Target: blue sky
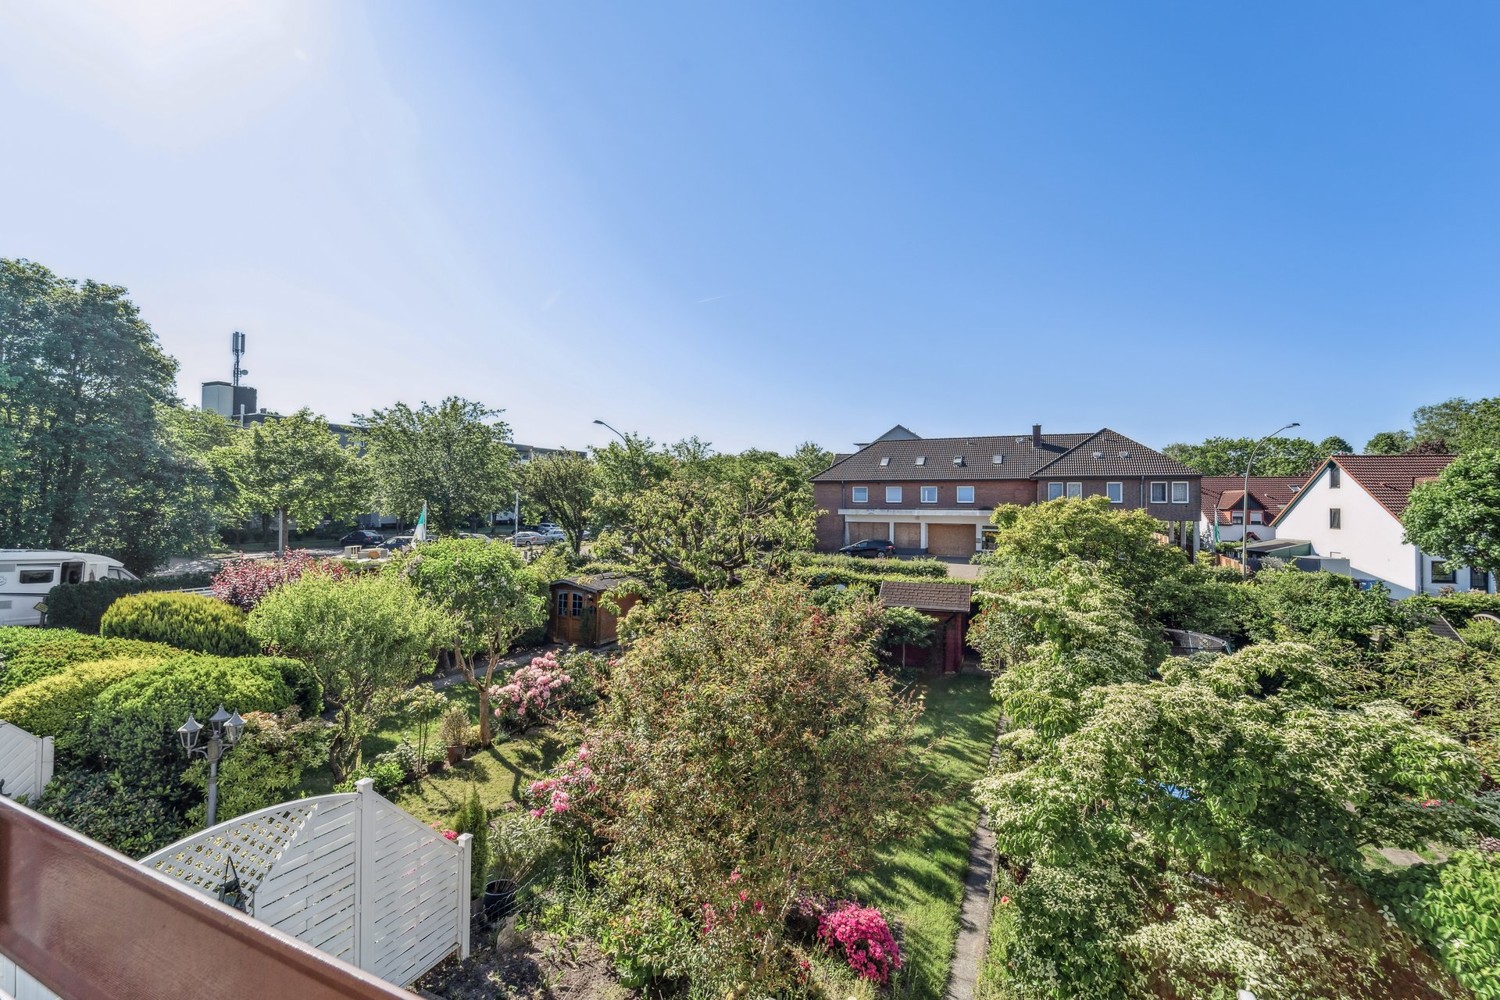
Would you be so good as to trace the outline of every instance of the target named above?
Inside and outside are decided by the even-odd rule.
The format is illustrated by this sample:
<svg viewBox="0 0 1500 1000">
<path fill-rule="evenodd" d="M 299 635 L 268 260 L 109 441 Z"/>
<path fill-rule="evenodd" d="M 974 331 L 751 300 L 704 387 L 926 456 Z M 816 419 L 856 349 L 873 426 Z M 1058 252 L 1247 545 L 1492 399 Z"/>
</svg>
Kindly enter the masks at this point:
<svg viewBox="0 0 1500 1000">
<path fill-rule="evenodd" d="M 1311 438 L 1340 433 L 1359 445 L 1424 403 L 1500 392 L 1500 132 L 1494 125 L 1500 9 L 1488 4 L 816 3 L 99 3 L 0 5 L 0 102 L 8 119 L 0 175 L 0 253 L 128 287 L 181 369 L 181 393 L 194 402 L 200 380 L 228 377 L 230 331 L 248 333 L 247 380 L 273 410 L 309 405 L 335 420 L 388 403 L 461 395 L 504 408 L 518 440 L 544 445 L 605 443 L 594 417 L 665 441 L 695 433 L 722 448 L 791 448 L 807 438 L 839 450 L 902 422 L 924 436 L 1111 427 L 1149 444 L 1263 432 L 1296 419 Z"/>
</svg>

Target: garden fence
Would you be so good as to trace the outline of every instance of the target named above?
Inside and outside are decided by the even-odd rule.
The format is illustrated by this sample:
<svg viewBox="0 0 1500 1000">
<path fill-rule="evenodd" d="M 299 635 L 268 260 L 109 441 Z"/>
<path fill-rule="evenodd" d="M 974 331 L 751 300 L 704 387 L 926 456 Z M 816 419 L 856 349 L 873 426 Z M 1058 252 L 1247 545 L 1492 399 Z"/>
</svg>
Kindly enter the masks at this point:
<svg viewBox="0 0 1500 1000">
<path fill-rule="evenodd" d="M 277 929 L 400 987 L 406 986 L 451 954 L 469 956 L 471 834 L 451 841 L 374 792 L 371 779 L 358 781 L 357 791 L 302 799 L 247 814 L 188 837 L 143 859 L 141 863 L 196 890 L 223 900 Z"/>
<path fill-rule="evenodd" d="M 34 803 L 53 776 L 53 739 L 49 737 L 36 737 L 14 725 L 0 721 L 0 793 L 12 799 L 25 798 Z"/>
</svg>

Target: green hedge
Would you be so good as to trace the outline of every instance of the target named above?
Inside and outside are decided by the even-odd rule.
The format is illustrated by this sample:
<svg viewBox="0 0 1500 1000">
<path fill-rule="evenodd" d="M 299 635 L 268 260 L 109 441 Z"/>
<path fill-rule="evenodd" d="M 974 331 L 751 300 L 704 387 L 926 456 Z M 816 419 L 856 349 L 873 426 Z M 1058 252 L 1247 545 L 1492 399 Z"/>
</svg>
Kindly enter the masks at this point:
<svg viewBox="0 0 1500 1000">
<path fill-rule="evenodd" d="M 32 626 L 2 626 L 0 630 L 0 668 L 18 652 L 39 645 L 63 641 L 76 637 L 84 637 L 82 633 L 69 629 L 45 629 Z"/>
<path fill-rule="evenodd" d="M 929 558 L 901 558 L 876 560 L 868 558 L 837 554 L 818 554 L 807 553 L 798 555 L 797 566 L 846 571 L 861 574 L 875 573 L 886 578 L 914 577 L 919 578 L 948 579 L 948 566 L 940 560 Z"/>
<path fill-rule="evenodd" d="M 212 584 L 212 573 L 153 577 L 138 581 L 106 580 L 55 586 L 47 595 L 46 602 L 48 609 L 47 620 L 49 627 L 73 629 L 89 633 L 98 633 L 101 618 L 110 605 L 121 597 L 137 593 L 202 588 Z"/>
<path fill-rule="evenodd" d="M 121 597 L 103 614 L 99 627 L 100 635 L 107 637 L 162 642 L 180 649 L 220 656 L 251 656 L 260 652 L 260 644 L 250 636 L 245 627 L 246 613 L 215 598 L 201 595 L 177 593 L 141 593 Z"/>
<path fill-rule="evenodd" d="M 127 678 L 163 665 L 164 659 L 146 657 L 75 663 L 60 673 L 46 677 L 13 691 L 0 700 L 0 717 L 34 735 L 55 737 L 59 751 L 68 751 L 83 745 L 86 735 L 84 722 L 99 695 L 109 687 Z"/>
<path fill-rule="evenodd" d="M 1444 596 L 1417 596 L 1408 599 L 1406 603 L 1415 607 L 1436 609 L 1455 627 L 1467 624 L 1477 613 L 1486 613 L 1500 617 L 1500 596 L 1475 592 L 1462 592 Z"/>
<path fill-rule="evenodd" d="M 892 560 L 884 560 L 872 565 L 872 561 L 860 560 L 862 570 L 837 567 L 826 567 L 815 565 L 797 566 L 793 568 L 791 574 L 794 579 L 811 588 L 815 588 L 842 584 L 847 585 L 866 584 L 878 589 L 883 581 L 913 582 L 913 576 L 883 572 L 884 565 L 889 564 Z"/>
<path fill-rule="evenodd" d="M 35 644 L 20 650 L 8 657 L 0 668 L 0 697 L 43 679 L 63 672 L 75 664 L 114 659 L 154 658 L 160 661 L 180 655 L 182 651 L 164 644 L 128 639 L 103 638 L 74 632 L 54 633 L 54 641 Z M 51 630 L 36 630 L 46 636 Z"/>
</svg>

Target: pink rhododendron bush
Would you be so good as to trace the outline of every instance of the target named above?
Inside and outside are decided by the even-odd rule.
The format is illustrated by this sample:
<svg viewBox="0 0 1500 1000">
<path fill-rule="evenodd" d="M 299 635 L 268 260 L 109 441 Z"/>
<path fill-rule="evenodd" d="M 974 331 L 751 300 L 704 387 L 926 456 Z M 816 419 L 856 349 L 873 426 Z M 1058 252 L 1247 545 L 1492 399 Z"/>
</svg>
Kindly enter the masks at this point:
<svg viewBox="0 0 1500 1000">
<path fill-rule="evenodd" d="M 892 972 L 902 967 L 900 949 L 884 917 L 878 909 L 846 901 L 837 908 L 825 912 L 819 921 L 818 938 L 835 951 L 841 952 L 850 967 L 858 976 L 882 984 L 888 982 Z"/>
<path fill-rule="evenodd" d="M 494 713 L 497 718 L 511 722 L 517 730 L 523 731 L 537 724 L 555 719 L 562 711 L 573 679 L 558 662 L 553 652 L 549 651 L 542 656 L 536 657 L 513 673 L 507 683 L 492 688 L 490 694 L 495 703 Z"/>
<path fill-rule="evenodd" d="M 578 756 L 529 789 L 532 813 L 586 837 L 597 847 L 593 909 L 608 915 L 629 903 L 693 918 L 677 932 L 652 937 L 674 942 L 649 960 L 628 950 L 618 933 L 602 944 L 621 969 L 673 970 L 689 979 L 695 994 L 784 995 L 804 988 L 808 978 L 805 946 L 815 942 L 793 938 L 787 917 L 800 897 L 836 895 L 852 873 L 867 867 L 875 850 L 902 831 L 901 817 L 920 807 L 911 731 L 920 706 L 896 692 L 873 658 L 879 611 L 868 601 L 833 610 L 817 607 L 800 586 L 755 582 L 730 591 L 685 595 L 632 611 L 632 642 L 613 667 L 608 696 L 582 730 Z M 897 967 L 899 952 L 871 927 L 853 932 L 852 945 L 836 943 L 877 973 Z M 546 704 L 539 677 L 514 693 Z"/>
<path fill-rule="evenodd" d="M 212 594 L 220 600 L 248 612 L 261 602 L 264 597 L 279 587 L 299 579 L 308 572 L 319 572 L 338 580 L 350 572 L 345 565 L 336 560 L 315 557 L 306 550 L 288 551 L 282 558 L 252 559 L 240 559 L 225 563 L 211 581 Z"/>
</svg>

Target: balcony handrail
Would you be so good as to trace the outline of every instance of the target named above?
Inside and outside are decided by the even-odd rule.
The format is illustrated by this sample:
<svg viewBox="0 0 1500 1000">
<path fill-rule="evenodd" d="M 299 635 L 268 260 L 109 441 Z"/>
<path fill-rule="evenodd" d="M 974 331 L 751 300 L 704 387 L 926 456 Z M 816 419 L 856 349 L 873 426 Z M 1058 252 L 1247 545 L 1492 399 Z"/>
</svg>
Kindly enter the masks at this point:
<svg viewBox="0 0 1500 1000">
<path fill-rule="evenodd" d="M 258 997 L 306 1000 L 410 1000 L 411 995 L 175 882 L 35 812 L 0 797 L 0 953 L 64 1000 L 151 1000 L 162 997 L 194 996 L 195 1000 L 245 1000 Z"/>
</svg>

